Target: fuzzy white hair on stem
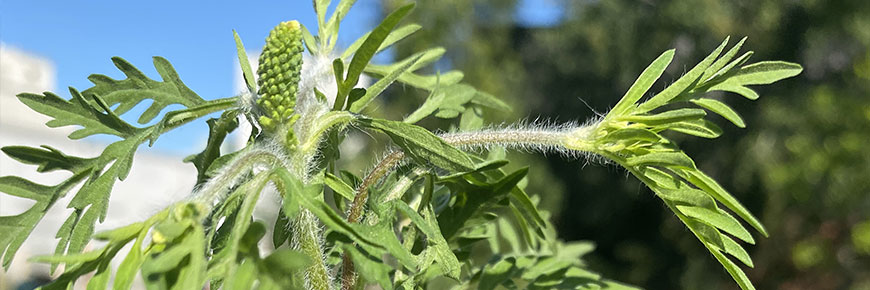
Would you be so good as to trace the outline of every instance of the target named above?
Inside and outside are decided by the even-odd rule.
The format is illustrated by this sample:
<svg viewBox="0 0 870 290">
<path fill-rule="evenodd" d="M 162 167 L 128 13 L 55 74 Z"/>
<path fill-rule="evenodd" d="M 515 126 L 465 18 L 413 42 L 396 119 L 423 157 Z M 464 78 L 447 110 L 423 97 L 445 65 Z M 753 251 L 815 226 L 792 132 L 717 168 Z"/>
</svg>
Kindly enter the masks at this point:
<svg viewBox="0 0 870 290">
<path fill-rule="evenodd" d="M 251 173 L 255 174 L 271 168 L 280 167 L 290 167 L 292 166 L 280 146 L 269 142 L 258 142 L 250 147 L 241 151 L 229 162 L 225 165 L 208 181 L 194 190 L 189 199 L 204 206 L 209 211 L 222 202 L 230 194 L 231 190 L 247 179 Z"/>
</svg>

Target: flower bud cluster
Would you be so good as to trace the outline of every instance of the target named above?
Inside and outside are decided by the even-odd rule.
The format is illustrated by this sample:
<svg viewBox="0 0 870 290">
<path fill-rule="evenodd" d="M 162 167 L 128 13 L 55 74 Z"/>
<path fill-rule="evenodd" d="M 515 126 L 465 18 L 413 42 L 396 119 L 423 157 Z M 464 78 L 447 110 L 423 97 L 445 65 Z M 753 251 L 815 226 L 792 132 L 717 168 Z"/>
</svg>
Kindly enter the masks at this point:
<svg viewBox="0 0 870 290">
<path fill-rule="evenodd" d="M 301 27 L 298 21 L 289 21 L 281 23 L 274 28 L 266 39 L 266 44 L 259 58 L 258 75 L 259 96 L 257 103 L 264 113 L 259 119 L 260 124 L 267 132 L 274 131 L 281 125 L 286 125 L 287 130 L 292 130 L 292 125 L 299 116 L 294 113 L 302 63 L 303 48 Z M 292 137 L 292 132 L 288 132 L 287 140 L 296 140 Z"/>
</svg>

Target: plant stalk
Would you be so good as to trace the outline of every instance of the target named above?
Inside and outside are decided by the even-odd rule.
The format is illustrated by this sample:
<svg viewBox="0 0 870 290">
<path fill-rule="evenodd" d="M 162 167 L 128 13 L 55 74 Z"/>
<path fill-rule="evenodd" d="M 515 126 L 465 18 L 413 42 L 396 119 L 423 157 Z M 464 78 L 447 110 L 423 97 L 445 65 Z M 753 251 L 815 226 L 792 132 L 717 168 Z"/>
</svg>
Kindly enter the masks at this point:
<svg viewBox="0 0 870 290">
<path fill-rule="evenodd" d="M 483 131 L 450 133 L 441 135 L 442 140 L 451 145 L 464 150 L 471 150 L 493 146 L 497 146 L 543 152 L 556 152 L 569 155 L 574 152 L 591 152 L 595 149 L 592 145 L 592 132 L 596 126 L 566 126 L 561 128 L 545 129 L 547 128 L 489 130 Z M 362 216 L 363 209 L 368 197 L 368 189 L 390 173 L 405 157 L 404 151 L 393 151 L 378 163 L 369 173 L 357 189 L 347 217 L 348 223 L 357 223 Z M 355 281 L 354 265 L 346 253 L 343 257 L 342 278 L 342 290 L 348 290 L 353 289 Z M 388 194 L 387 200 L 400 198 L 399 194 Z"/>
</svg>

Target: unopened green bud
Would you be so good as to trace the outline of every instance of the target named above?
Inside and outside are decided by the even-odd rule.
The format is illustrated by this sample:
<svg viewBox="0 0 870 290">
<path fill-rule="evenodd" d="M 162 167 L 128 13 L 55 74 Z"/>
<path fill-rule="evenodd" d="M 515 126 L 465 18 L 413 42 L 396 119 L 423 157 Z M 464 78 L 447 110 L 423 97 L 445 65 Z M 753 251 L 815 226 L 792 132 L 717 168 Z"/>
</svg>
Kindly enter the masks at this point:
<svg viewBox="0 0 870 290">
<path fill-rule="evenodd" d="M 291 130 L 294 122 L 298 118 L 293 118 L 302 62 L 303 45 L 300 24 L 296 21 L 287 21 L 279 24 L 272 30 L 266 40 L 266 44 L 259 58 L 258 74 L 259 96 L 257 103 L 265 114 L 259 118 L 261 126 L 268 132 L 276 130 L 279 125 L 284 124 L 287 130 Z M 287 140 L 296 140 L 289 137 L 294 134 L 290 131 Z"/>
</svg>

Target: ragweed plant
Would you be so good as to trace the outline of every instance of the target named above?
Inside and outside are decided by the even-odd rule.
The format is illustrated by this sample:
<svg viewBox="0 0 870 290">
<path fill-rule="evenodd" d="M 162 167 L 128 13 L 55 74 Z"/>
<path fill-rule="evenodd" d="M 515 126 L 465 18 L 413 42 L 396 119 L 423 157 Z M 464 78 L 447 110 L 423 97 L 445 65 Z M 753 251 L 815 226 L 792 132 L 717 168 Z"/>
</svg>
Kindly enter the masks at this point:
<svg viewBox="0 0 870 290">
<path fill-rule="evenodd" d="M 747 86 L 769 84 L 800 73 L 800 65 L 772 60 L 747 64 L 752 52 L 739 53 L 744 39 L 728 49 L 728 38 L 707 57 L 659 93 L 643 98 L 674 58 L 674 50 L 666 51 L 653 62 L 606 115 L 584 122 L 551 125 L 517 124 L 498 127 L 484 127 L 482 115 L 487 109 L 510 110 L 503 102 L 462 82 L 462 72 L 452 71 L 427 76 L 416 72 L 444 55 L 443 48 L 431 48 L 387 65 L 371 64 L 373 56 L 421 28 L 415 24 L 398 25 L 414 5 L 401 7 L 341 53 L 335 50 L 339 24 L 355 1 L 341 0 L 327 19 L 325 10 L 330 1 L 313 1 L 318 21 L 316 35 L 295 21 L 279 23 L 268 37 L 255 75 L 238 34 L 235 38 L 247 90 L 238 97 L 206 101 L 186 87 L 167 60 L 155 56 L 154 64 L 162 80 L 152 80 L 121 58 L 112 59 L 127 78 L 119 81 L 99 74 L 88 77 L 95 85 L 83 91 L 70 88 L 71 100 L 52 93 L 18 95 L 20 100 L 35 111 L 53 118 L 47 126 L 80 126 L 70 136 L 71 140 L 104 133 L 122 138 L 95 157 L 72 157 L 50 147 L 7 146 L 2 150 L 17 161 L 38 166 L 39 172 L 68 171 L 73 175 L 57 185 L 43 185 L 15 176 L 0 177 L 0 192 L 36 201 L 32 208 L 16 216 L 0 216 L 2 263 L 8 267 L 16 252 L 49 208 L 80 184 L 68 206 L 74 211 L 56 233 L 59 240 L 55 255 L 31 258 L 35 261 L 64 266 L 62 273 L 44 289 L 65 289 L 81 280 L 90 289 L 129 288 L 138 272 L 149 289 L 251 289 L 360 289 L 373 283 L 385 289 L 443 287 L 478 289 L 509 288 L 634 289 L 591 272 L 580 259 L 594 248 L 588 243 L 559 241 L 546 213 L 536 208 L 536 197 L 525 192 L 522 185 L 528 169 L 505 172 L 504 148 L 559 154 L 566 158 L 586 158 L 619 165 L 646 184 L 685 225 L 744 290 L 754 288 L 736 261 L 752 268 L 752 261 L 742 245 L 755 243 L 747 224 L 763 237 L 767 231 L 752 214 L 711 177 L 702 172 L 668 135 L 669 131 L 715 139 L 723 131 L 704 117 L 712 111 L 742 128 L 746 125 L 739 115 L 723 102 L 711 97 L 711 92 L 731 92 L 754 100 L 759 96 Z M 207 120 L 211 133 L 204 150 L 185 159 L 198 170 L 197 185 L 188 198 L 175 203 L 146 220 L 106 232 L 94 233 L 94 224 L 104 221 L 113 184 L 127 177 L 135 150 L 144 142 L 151 144 L 163 133 L 216 112 L 220 116 Z M 337 168 L 341 143 L 350 129 L 384 133 L 392 142 L 392 148 L 362 176 Z M 430 92 L 428 99 L 401 121 L 378 118 L 369 105 L 393 83 Z M 268 223 L 253 219 L 254 206 L 264 193 L 281 195 L 280 214 L 272 223 L 271 243 L 263 241 Z M 180 104 L 184 109 L 167 112 L 154 126 L 135 126 L 118 117 L 146 98 L 154 102 L 138 119 L 139 124 L 149 124 L 167 105 Z M 255 125 L 246 147 L 224 154 L 219 147 L 241 121 Z M 457 120 L 455 129 L 439 135 L 414 123 L 428 117 Z M 92 238 L 106 242 L 97 250 L 82 252 Z M 363 72 L 378 79 L 365 88 L 358 83 Z M 120 267 L 111 269 L 110 261 L 121 258 Z M 129 252 L 120 258 L 121 249 L 131 244 Z"/>
</svg>

